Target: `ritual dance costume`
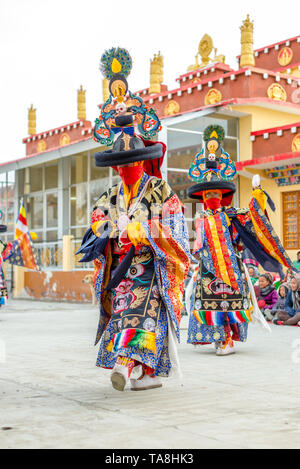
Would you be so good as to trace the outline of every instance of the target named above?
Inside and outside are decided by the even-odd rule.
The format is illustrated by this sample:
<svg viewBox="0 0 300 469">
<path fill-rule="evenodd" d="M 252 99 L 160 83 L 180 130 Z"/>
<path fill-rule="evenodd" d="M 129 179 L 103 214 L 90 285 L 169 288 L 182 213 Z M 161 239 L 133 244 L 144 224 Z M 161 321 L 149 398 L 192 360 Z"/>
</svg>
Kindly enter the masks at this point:
<svg viewBox="0 0 300 469">
<path fill-rule="evenodd" d="M 188 332 L 188 343 L 196 345 L 215 344 L 217 355 L 226 355 L 234 352 L 234 341 L 244 342 L 247 338 L 248 324 L 253 320 L 257 320 L 267 328 L 269 328 L 258 307 L 252 283 L 242 258 L 242 252 L 246 248 L 254 255 L 256 260 L 266 271 L 279 272 L 282 266 L 293 268 L 292 263 L 284 249 L 269 220 L 266 208 L 267 200 L 273 211 L 275 208 L 273 202 L 260 186 L 260 176 L 254 176 L 252 197 L 248 208 L 243 209 L 231 207 L 232 198 L 236 188 L 232 181 L 236 176 L 235 164 L 221 146 L 224 136 L 224 129 L 219 126 L 208 126 L 204 132 L 204 147 L 196 156 L 189 170 L 189 178 L 196 183 L 188 189 L 188 196 L 204 203 L 204 212 L 197 215 L 195 220 L 196 238 L 194 249 L 194 255 L 199 261 L 198 275 L 195 279 L 191 302 Z"/>
<path fill-rule="evenodd" d="M 161 377 L 168 377 L 171 371 L 178 367 L 176 343 L 179 338 L 179 327 L 183 306 L 184 281 L 188 273 L 190 258 L 188 235 L 181 204 L 177 196 L 161 177 L 160 169 L 166 148 L 162 143 L 149 141 L 160 128 L 160 122 L 153 109 L 146 108 L 141 98 L 129 92 L 126 78 L 131 68 L 131 58 L 125 49 L 113 48 L 104 53 L 101 59 L 101 69 L 109 80 L 110 96 L 102 107 L 100 117 L 96 121 L 94 136 L 101 144 L 112 145 L 112 149 L 95 154 L 96 166 L 111 166 L 118 171 L 122 181 L 107 190 L 96 202 L 91 218 L 91 226 L 84 237 L 79 251 L 84 253 L 83 262 L 93 260 L 95 268 L 94 281 L 95 292 L 100 306 L 100 316 L 96 340 L 100 345 L 96 366 L 111 369 L 111 383 L 116 390 L 123 390 L 130 377 L 132 390 L 142 390 L 161 386 Z"/>
</svg>

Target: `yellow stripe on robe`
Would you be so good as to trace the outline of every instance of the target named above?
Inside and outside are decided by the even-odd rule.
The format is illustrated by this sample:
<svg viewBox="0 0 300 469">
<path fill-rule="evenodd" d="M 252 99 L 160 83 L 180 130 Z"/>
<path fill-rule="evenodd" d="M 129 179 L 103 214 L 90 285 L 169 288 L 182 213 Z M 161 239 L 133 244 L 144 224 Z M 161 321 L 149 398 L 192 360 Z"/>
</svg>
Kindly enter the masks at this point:
<svg viewBox="0 0 300 469">
<path fill-rule="evenodd" d="M 224 282 L 232 287 L 232 286 L 227 270 L 226 264 L 223 255 L 222 249 L 219 238 L 217 230 L 215 221 L 214 216 L 211 216 L 207 218 L 210 226 L 211 232 L 211 233 L 217 257 L 219 267 L 221 275 L 221 278 Z"/>
<path fill-rule="evenodd" d="M 282 263 L 282 258 L 277 255 L 272 245 L 263 233 L 255 220 L 253 215 L 250 209 L 250 213 L 254 228 L 256 234 L 259 240 L 262 244 L 267 250 L 273 258 L 275 258 L 281 265 Z"/>
</svg>

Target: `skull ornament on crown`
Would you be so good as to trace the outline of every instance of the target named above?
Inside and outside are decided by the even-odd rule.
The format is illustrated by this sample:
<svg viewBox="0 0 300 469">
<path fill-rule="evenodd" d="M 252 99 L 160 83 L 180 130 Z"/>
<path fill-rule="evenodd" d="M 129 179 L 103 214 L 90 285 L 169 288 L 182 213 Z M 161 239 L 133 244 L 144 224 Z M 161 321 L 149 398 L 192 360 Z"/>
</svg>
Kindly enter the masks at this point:
<svg viewBox="0 0 300 469">
<path fill-rule="evenodd" d="M 96 166 L 111 166 L 113 167 L 141 161 L 158 159 L 162 157 L 164 152 L 163 146 L 159 143 L 149 142 L 145 142 L 155 136 L 161 128 L 160 122 L 158 117 L 153 109 L 146 106 L 141 97 L 132 93 L 128 88 L 127 77 L 132 69 L 132 60 L 130 55 L 126 49 L 118 48 L 111 48 L 103 53 L 100 62 L 100 69 L 105 78 L 109 80 L 109 87 L 110 95 L 106 102 L 101 106 L 101 113 L 99 117 L 95 122 L 94 135 L 94 140 L 109 147 L 112 146 L 112 150 L 96 153 L 95 158 Z"/>
<path fill-rule="evenodd" d="M 230 181 L 236 177 L 236 170 L 234 162 L 231 159 L 229 154 L 225 152 L 221 145 L 225 137 L 224 129 L 218 125 L 209 125 L 204 131 L 203 138 L 204 144 L 201 151 L 197 154 L 189 169 L 189 178 L 197 183 L 188 189 L 188 193 L 189 197 L 197 199 L 203 203 L 203 192 L 218 190 L 222 192 L 222 198 L 221 205 L 227 205 L 231 202 L 232 196 L 236 189 L 234 184 Z"/>
</svg>

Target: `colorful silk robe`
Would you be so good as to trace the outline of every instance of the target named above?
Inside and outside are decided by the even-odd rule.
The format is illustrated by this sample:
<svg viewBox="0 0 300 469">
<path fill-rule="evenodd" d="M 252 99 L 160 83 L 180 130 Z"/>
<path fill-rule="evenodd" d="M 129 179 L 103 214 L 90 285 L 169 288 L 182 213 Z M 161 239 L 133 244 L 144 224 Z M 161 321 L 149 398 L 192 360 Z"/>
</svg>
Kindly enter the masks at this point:
<svg viewBox="0 0 300 469">
<path fill-rule="evenodd" d="M 194 253 L 199 259 L 199 271 L 194 285 L 189 322 L 188 343 L 209 343 L 225 340 L 225 331 L 229 326 L 233 332 L 232 339 L 241 341 L 245 341 L 247 337 L 247 326 L 252 319 L 251 315 L 253 308 L 248 282 L 245 273 L 245 267 L 242 261 L 241 252 L 246 247 L 252 251 L 265 270 L 276 271 L 280 264 L 292 269 L 292 263 L 281 244 L 269 221 L 265 206 L 265 194 L 259 190 L 255 190 L 248 209 L 222 208 L 214 212 L 207 210 L 202 217 L 196 219 L 196 232 L 197 236 Z"/>
<path fill-rule="evenodd" d="M 170 328 L 173 330 L 179 341 L 179 327 L 183 306 L 183 296 L 184 280 L 187 275 L 190 259 L 188 236 L 180 201 L 165 181 L 144 174 L 141 180 L 137 195 L 132 203 L 139 202 L 130 219 L 131 222 L 140 222 L 147 238 L 147 245 L 137 245 L 130 267 L 118 286 L 109 290 L 105 290 L 113 273 L 129 248 L 121 242 L 118 227 L 118 220 L 127 213 L 122 183 L 111 188 L 99 198 L 92 215 L 92 225 L 95 221 L 108 220 L 114 223 L 115 229 L 104 254 L 95 260 L 95 269 L 94 282 L 95 292 L 100 304 L 100 316 L 96 340 L 96 344 L 100 339 L 100 349 L 96 365 L 106 368 L 112 368 L 118 355 L 132 357 L 155 370 L 155 375 L 168 376 L 171 366 L 169 351 Z"/>
</svg>

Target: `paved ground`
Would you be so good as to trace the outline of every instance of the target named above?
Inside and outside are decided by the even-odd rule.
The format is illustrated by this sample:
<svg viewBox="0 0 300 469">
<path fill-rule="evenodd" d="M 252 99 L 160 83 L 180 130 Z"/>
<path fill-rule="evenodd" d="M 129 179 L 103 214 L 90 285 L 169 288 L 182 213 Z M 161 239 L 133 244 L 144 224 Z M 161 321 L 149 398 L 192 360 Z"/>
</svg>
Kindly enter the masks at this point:
<svg viewBox="0 0 300 469">
<path fill-rule="evenodd" d="M 248 343 L 238 345 L 238 353 L 228 357 L 216 357 L 211 346 L 197 350 L 186 344 L 186 317 L 183 322 L 182 343 L 179 350 L 184 375 L 183 386 L 173 379 L 166 380 L 163 388 L 139 393 L 128 390 L 122 393 L 111 389 L 108 371 L 94 367 L 97 351 L 93 344 L 98 314 L 95 306 L 34 302 L 27 300 L 11 301 L 8 306 L 0 311 L 0 411 L 0 448 L 232 448 L 300 448 L 300 328 L 272 326 L 272 334 L 267 334 L 256 326 L 251 326 Z M 6 360 L 2 357 L 5 346 Z"/>
</svg>

